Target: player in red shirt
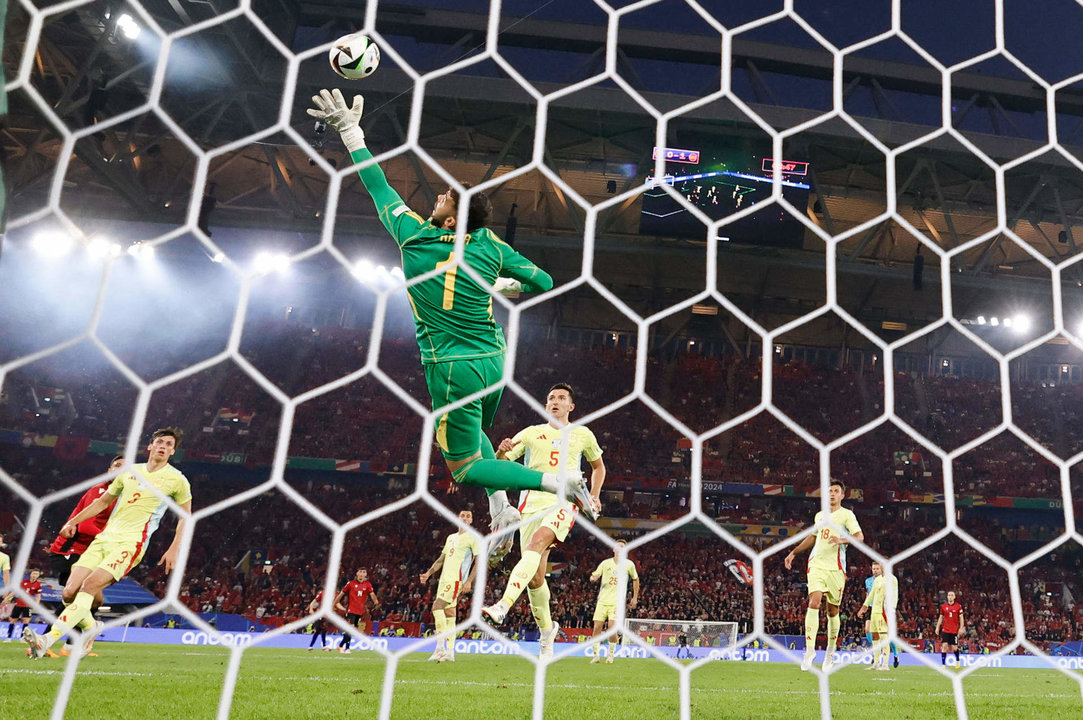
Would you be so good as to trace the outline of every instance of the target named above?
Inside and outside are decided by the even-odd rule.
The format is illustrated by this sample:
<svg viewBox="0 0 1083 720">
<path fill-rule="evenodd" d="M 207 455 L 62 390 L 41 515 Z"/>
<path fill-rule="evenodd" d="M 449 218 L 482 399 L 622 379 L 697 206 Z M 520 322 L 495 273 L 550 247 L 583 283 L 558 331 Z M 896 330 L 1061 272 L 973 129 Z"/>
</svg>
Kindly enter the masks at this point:
<svg viewBox="0 0 1083 720">
<path fill-rule="evenodd" d="M 330 651 L 332 647 L 328 646 L 326 634 L 327 630 L 327 623 L 324 617 L 320 616 L 313 622 L 313 635 L 308 650 L 312 650 L 317 637 L 321 638 L 322 646 L 323 650 Z M 322 589 L 309 604 L 307 610 L 310 614 L 318 610 L 323 597 Z"/>
<path fill-rule="evenodd" d="M 58 535 L 48 550 L 51 555 L 51 569 L 58 579 L 59 584 L 66 589 L 72 566 L 86 550 L 91 541 L 104 529 L 115 506 L 115 501 L 99 514 L 82 522 L 77 526 L 75 536 L 68 538 Z M 68 518 L 70 520 L 105 493 L 112 480 L 111 476 L 110 478 L 88 489 L 80 499 Z M 124 465 L 124 455 L 117 455 L 110 461 L 109 472 L 114 476 Z M 95 600 L 99 606 L 101 602 L 100 592 Z M 66 604 L 74 598 L 64 598 Z"/>
<path fill-rule="evenodd" d="M 934 632 L 940 634 L 942 664 L 946 664 L 946 656 L 950 645 L 950 651 L 954 653 L 957 665 L 960 661 L 960 655 L 958 647 L 958 635 L 963 633 L 964 627 L 963 608 L 956 600 L 956 593 L 950 590 L 947 594 L 947 602 L 940 605 L 939 615 Z"/>
<path fill-rule="evenodd" d="M 17 596 L 13 593 L 9 593 L 0 604 L 8 603 L 15 596 L 15 605 L 9 620 L 9 630 L 7 642 L 11 641 L 16 623 L 21 619 L 25 628 L 29 625 L 32 614 L 32 609 L 26 599 L 22 595 Z M 41 603 L 42 586 L 39 580 L 41 574 L 38 569 L 30 569 L 28 579 L 21 580 L 20 587 L 24 593 L 29 596 L 36 602 Z"/>
<path fill-rule="evenodd" d="M 49 549 L 51 570 L 64 590 L 62 598 L 66 606 L 74 599 L 74 590 L 69 594 L 67 585 L 72 566 L 76 563 L 92 541 L 105 527 L 115 507 L 115 501 L 96 516 L 86 519 L 77 526 L 75 535 L 70 539 L 58 534 Z M 124 455 L 117 455 L 111 461 L 109 467 L 110 478 L 92 487 L 85 492 L 69 516 L 69 521 L 104 494 L 115 476 L 124 465 Z M 96 613 L 103 602 L 102 590 L 95 594 L 91 611 Z M 83 649 L 87 655 L 94 655 L 91 651 L 95 639 L 89 638 Z M 70 651 L 70 645 L 59 653 L 66 656 Z"/>
<path fill-rule="evenodd" d="M 367 579 L 367 569 L 359 569 L 356 574 L 355 579 L 347 583 L 335 598 L 333 605 L 335 609 L 345 613 L 347 621 L 354 627 L 358 627 L 369 620 L 369 614 L 366 607 L 367 601 L 371 596 L 374 609 L 381 605 L 372 585 Z M 350 653 L 351 636 L 345 632 L 338 648 L 341 653 Z M 342 607 L 341 602 L 344 596 L 348 599 L 348 607 Z"/>
</svg>

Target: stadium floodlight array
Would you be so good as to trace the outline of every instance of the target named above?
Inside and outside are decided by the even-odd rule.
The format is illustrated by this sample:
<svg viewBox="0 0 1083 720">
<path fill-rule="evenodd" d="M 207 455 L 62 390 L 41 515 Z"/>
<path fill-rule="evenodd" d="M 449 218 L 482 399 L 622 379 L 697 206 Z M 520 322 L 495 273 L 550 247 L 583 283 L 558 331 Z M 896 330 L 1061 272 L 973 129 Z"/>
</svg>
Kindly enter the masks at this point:
<svg viewBox="0 0 1083 720">
<path fill-rule="evenodd" d="M 835 47 L 786 1 L 780 11 L 736 27 L 725 27 L 697 2 L 685 1 L 721 38 L 721 86 L 718 91 L 667 112 L 657 110 L 617 72 L 620 18 L 658 1 L 644 0 L 617 9 L 600 0 L 594 3 L 608 15 L 605 68 L 599 75 L 544 96 L 498 54 L 500 1 L 493 0 L 483 52 L 426 74 L 417 73 L 376 30 L 377 1 L 367 3 L 363 27 L 414 81 L 414 97 L 405 146 L 468 196 L 528 171 L 539 171 L 586 212 L 583 278 L 509 309 L 509 359 L 504 384 L 542 415 L 544 409 L 513 380 L 521 312 L 582 283 L 592 288 L 639 328 L 634 397 L 693 442 L 689 514 L 628 543 L 631 551 L 696 519 L 747 558 L 755 570 L 752 630 L 740 643 L 759 639 L 797 661 L 796 654 L 776 644 L 765 631 L 764 564 L 806 536 L 808 532 L 760 552 L 752 551 L 702 511 L 702 462 L 705 443 L 759 413 L 767 412 L 818 451 L 822 501 L 825 511 L 831 452 L 883 424 L 891 423 L 934 452 L 943 464 L 946 528 L 1009 574 L 1016 638 L 999 655 L 1021 647 L 1044 658 L 1041 650 L 1025 638 L 1018 571 L 1048 550 L 1048 546 L 1011 564 L 956 525 L 952 462 L 1005 429 L 1059 468 L 1065 514 L 1063 540 L 1080 539 L 1074 524 L 1067 469 L 1082 458 L 1059 459 L 1013 425 L 1008 363 L 1066 330 L 1060 288 L 1068 263 L 1058 266 L 1019 240 L 1006 223 L 1005 172 L 1050 150 L 1083 171 L 1083 164 L 1059 144 L 1054 93 L 1081 79 L 1076 76 L 1051 85 L 1015 58 L 1005 47 L 1004 0 L 995 0 L 996 47 L 986 54 L 946 67 L 902 30 L 900 0 L 892 0 L 890 29 L 850 47 Z M 831 236 L 781 196 L 782 167 L 774 167 L 773 199 L 826 243 L 826 304 L 770 331 L 720 293 L 716 283 L 716 246 L 707 244 L 707 278 L 702 293 L 646 318 L 636 313 L 591 275 L 598 215 L 651 188 L 643 185 L 592 206 L 542 163 L 548 107 L 560 98 L 604 80 L 616 84 L 655 119 L 657 146 L 664 146 L 668 124 L 686 112 L 721 99 L 729 100 L 772 140 L 773 157 L 781 157 L 785 140 L 833 119 L 841 120 L 886 158 L 886 211 L 839 236 Z M 239 341 L 252 281 L 261 270 L 239 267 L 197 227 L 198 202 L 192 202 L 185 226 L 144 243 L 144 251 L 190 232 L 235 275 L 242 297 L 226 351 L 149 384 L 137 376 L 95 335 L 105 291 L 99 293 L 96 310 L 84 335 L 0 366 L 0 381 L 12 371 L 89 338 L 140 392 L 126 447 L 126 457 L 135 457 L 152 392 L 230 358 L 285 408 L 269 481 L 192 514 L 197 521 L 273 488 L 297 504 L 333 533 L 325 591 L 329 591 L 340 567 L 345 533 L 421 499 L 454 524 L 454 515 L 426 492 L 435 414 L 405 394 L 377 365 L 380 343 L 375 342 L 366 364 L 356 372 L 296 397 L 287 397 L 239 353 Z M 289 118 L 300 62 L 326 52 L 331 43 L 295 55 L 259 19 L 247 0 L 219 16 L 171 33 L 165 32 L 136 0 L 130 2 L 134 13 L 117 26 L 128 40 L 151 31 L 162 39 L 161 52 L 147 104 L 95 125 L 71 132 L 34 87 L 29 79 L 43 22 L 87 3 L 74 0 L 37 8 L 30 0 L 17 1 L 31 19 L 26 46 L 8 90 L 24 93 L 64 138 L 46 207 L 10 220 L 12 230 L 50 217 L 75 233 L 77 227 L 60 207 L 61 190 L 75 141 L 151 109 L 198 160 L 193 193 L 203 193 L 211 160 L 274 132 L 283 132 L 305 147 Z M 294 413 L 299 404 L 367 375 L 375 376 L 425 421 L 415 493 L 340 526 L 284 482 L 285 459 Z M 160 108 L 167 56 L 176 41 L 214 25 L 242 18 L 290 63 L 277 124 L 212 151 L 201 148 Z M 713 299 L 762 338 L 762 397 L 754 409 L 704 433 L 694 433 L 645 393 L 648 326 L 662 318 Z M 482 61 L 494 61 L 537 102 L 534 154 L 529 165 L 465 191 L 418 143 L 425 84 Z M 778 409 L 772 397 L 773 347 L 787 332 L 832 312 L 881 350 L 885 393 L 883 414 L 832 442 L 823 443 Z M 895 414 L 894 355 L 904 344 L 948 326 L 970 340 L 999 363 L 1004 419 L 997 427 L 949 453 Z M 839 304 L 836 265 L 838 243 L 887 220 L 906 228 L 940 259 L 943 315 L 935 324 L 888 344 L 869 331 Z M 956 318 L 953 312 L 951 260 L 1001 233 L 1009 237 L 1052 274 L 1054 329 L 1013 351 L 1002 354 Z M 996 229 L 947 251 L 931 243 L 897 211 L 896 160 L 901 154 L 938 137 L 951 137 L 993 170 L 998 193 Z M 832 111 L 790 128 L 776 130 L 732 91 L 733 38 L 783 18 L 794 22 L 834 57 Z M 942 127 L 898 147 L 889 148 L 843 110 L 843 60 L 849 55 L 888 39 L 899 39 L 940 73 L 942 80 Z M 1048 144 L 1008 163 L 998 164 L 951 125 L 952 74 L 999 54 L 1025 73 L 1048 100 Z M 322 251 L 351 266 L 331 241 L 338 191 L 354 168 L 335 170 L 316 154 L 311 156 L 331 177 L 322 243 L 289 259 L 295 262 Z M 206 632 L 217 632 L 180 604 L 178 597 L 195 523 L 191 522 L 164 600 L 126 619 L 169 608 Z M 75 497 L 102 476 L 38 499 L 5 472 L 0 481 L 30 507 L 26 525 L 35 530 L 45 504 Z M 704 662 L 681 664 L 661 653 L 649 653 L 680 675 L 680 718 L 690 718 L 689 675 Z M 232 647 L 217 717 L 228 718 L 244 647 Z M 753 212 L 753 207 L 714 223 L 664 183 L 657 186 L 703 222 L 712 238 L 727 224 Z M 386 653 L 387 665 L 379 717 L 390 716 L 396 667 L 403 653 Z M 51 717 L 63 718 L 79 660 L 74 653 L 69 660 Z M 862 552 L 885 563 L 885 571 L 938 541 L 935 535 L 888 559 L 859 543 Z M 974 668 L 950 675 L 958 717 L 967 718 L 963 681 Z M 28 531 L 16 554 L 12 574 L 18 578 L 27 565 L 35 532 Z M 389 294 L 402 286 L 381 289 L 373 336 L 380 338 Z M 533 717 L 543 717 L 545 666 L 537 672 Z M 822 718 L 833 717 L 826 675 L 819 682 Z M 482 624 L 481 593 L 475 593 L 469 617 L 459 625 Z M 622 399 L 579 420 L 585 425 L 627 401 Z M 633 633 L 647 621 L 622 620 L 623 631 Z M 298 629 L 308 618 L 268 633 L 268 637 Z M 323 611 L 344 627 L 329 611 L 331 592 L 325 592 Z M 658 157 L 653 176 L 665 175 L 665 161 Z M 601 541 L 610 542 L 592 525 L 587 529 Z M 1079 678 L 1050 662 L 1049 666 L 1080 682 Z M 892 617 L 889 634 L 897 640 L 897 628 Z M 617 615 L 626 617 L 622 593 Z M 381 148 L 387 158 L 399 149 Z M 734 647 L 732 626 L 726 646 Z M 477 582 L 486 582 L 484 564 Z"/>
</svg>

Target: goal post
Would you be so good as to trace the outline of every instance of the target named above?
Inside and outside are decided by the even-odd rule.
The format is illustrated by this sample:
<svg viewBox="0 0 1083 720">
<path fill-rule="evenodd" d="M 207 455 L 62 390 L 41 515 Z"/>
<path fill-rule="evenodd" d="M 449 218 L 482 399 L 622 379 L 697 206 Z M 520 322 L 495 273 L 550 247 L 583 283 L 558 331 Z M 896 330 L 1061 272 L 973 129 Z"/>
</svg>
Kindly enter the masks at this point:
<svg viewBox="0 0 1083 720">
<path fill-rule="evenodd" d="M 622 633 L 621 644 L 626 646 L 632 644 L 629 635 L 633 633 L 649 646 L 675 658 L 680 650 L 681 658 L 687 657 L 698 658 L 708 657 L 725 658 L 732 657 L 737 644 L 738 622 L 728 621 L 686 620 L 642 618 L 627 618 L 625 625 L 628 632 Z"/>
</svg>

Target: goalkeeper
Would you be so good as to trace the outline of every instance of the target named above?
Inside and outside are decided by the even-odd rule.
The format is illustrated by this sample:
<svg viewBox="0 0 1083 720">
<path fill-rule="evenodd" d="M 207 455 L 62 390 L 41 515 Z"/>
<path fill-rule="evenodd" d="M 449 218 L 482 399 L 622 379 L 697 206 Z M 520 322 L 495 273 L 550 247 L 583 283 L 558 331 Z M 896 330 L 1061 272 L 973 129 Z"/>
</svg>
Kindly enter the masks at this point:
<svg viewBox="0 0 1083 720">
<path fill-rule="evenodd" d="M 339 132 L 353 163 L 370 163 L 357 172 L 374 200 L 379 218 L 400 247 L 404 274 L 408 280 L 445 267 L 447 272 L 407 287 L 427 385 L 434 411 L 498 384 L 502 380 L 506 346 L 504 336 L 492 313 L 492 297 L 486 287 L 457 272 L 455 240 L 459 222 L 459 194 L 452 187 L 438 197 L 428 220 L 410 209 L 389 183 L 366 146 L 360 123 L 364 99 L 357 94 L 349 107 L 339 90 L 323 90 L 312 98 L 315 107 L 306 112 Z M 581 475 L 567 476 L 541 472 L 497 459 L 492 444 L 481 428 L 491 427 L 502 393 L 497 389 L 439 417 L 435 436 L 454 479 L 463 485 L 484 487 L 489 495 L 491 529 L 500 535 L 520 521 L 520 513 L 508 502 L 506 490 L 541 490 L 557 494 L 566 483 L 566 495 L 592 520 L 598 516 L 587 484 Z M 493 208 L 485 194 L 476 191 L 470 198 L 462 260 L 498 292 L 513 296 L 519 292 L 545 292 L 554 286 L 551 277 L 500 239 L 487 227 Z M 502 543 L 501 556 L 511 544 L 510 536 Z"/>
</svg>

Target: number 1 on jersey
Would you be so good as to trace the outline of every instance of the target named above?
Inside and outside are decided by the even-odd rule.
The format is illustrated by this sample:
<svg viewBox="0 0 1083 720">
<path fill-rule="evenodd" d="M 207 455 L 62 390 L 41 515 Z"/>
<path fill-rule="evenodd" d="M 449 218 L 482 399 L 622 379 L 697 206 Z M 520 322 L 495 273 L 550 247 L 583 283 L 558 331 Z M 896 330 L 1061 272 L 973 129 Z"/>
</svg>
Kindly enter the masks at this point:
<svg viewBox="0 0 1083 720">
<path fill-rule="evenodd" d="M 453 309 L 455 284 L 457 272 L 457 266 L 446 271 L 444 281 L 444 290 L 442 302 L 442 309 L 449 310 Z M 436 264 L 435 269 L 441 268 L 451 264 L 454 260 L 454 250 L 449 255 L 447 259 Z"/>
</svg>

